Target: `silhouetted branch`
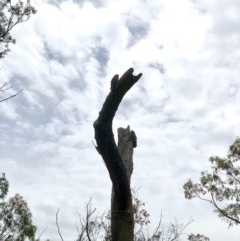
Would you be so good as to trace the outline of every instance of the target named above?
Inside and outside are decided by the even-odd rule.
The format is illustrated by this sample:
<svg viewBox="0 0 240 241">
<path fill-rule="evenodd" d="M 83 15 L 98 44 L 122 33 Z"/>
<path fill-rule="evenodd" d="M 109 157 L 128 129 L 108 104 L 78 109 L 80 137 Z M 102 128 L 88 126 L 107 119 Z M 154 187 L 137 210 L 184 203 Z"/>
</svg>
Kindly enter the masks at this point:
<svg viewBox="0 0 240 241">
<path fill-rule="evenodd" d="M 60 229 L 58 222 L 58 214 L 60 210 L 58 209 L 56 213 L 56 224 L 58 231 L 58 233 L 62 241 L 64 241 L 64 240 L 61 234 Z"/>
<path fill-rule="evenodd" d="M 131 87 L 139 80 L 142 75 L 141 73 L 136 76 L 133 75 L 134 69 L 130 68 L 122 75 L 120 80 L 118 75 L 114 75 L 111 81 L 110 92 L 105 101 L 97 119 L 94 123 L 95 137 L 97 145 L 96 148 L 99 153 L 102 157 L 106 165 L 113 185 L 111 207 L 111 237 L 113 241 L 132 241 L 134 233 L 133 230 L 134 225 L 132 207 L 132 199 L 130 185 L 130 178 L 128 178 L 128 173 L 115 142 L 112 127 L 113 118 L 124 96 Z"/>
<path fill-rule="evenodd" d="M 114 82 L 114 87 L 112 86 L 111 90 L 106 99 L 101 110 L 97 119 L 94 123 L 95 133 L 95 137 L 97 145 L 97 150 L 102 157 L 105 163 L 109 173 L 113 186 L 116 195 L 118 195 L 121 200 L 120 202 L 125 206 L 126 200 L 126 196 L 128 196 L 130 192 L 130 189 L 125 168 L 119 154 L 117 146 L 115 142 L 114 137 L 112 130 L 112 122 L 115 114 L 124 96 L 131 87 L 139 80 L 142 75 L 141 73 L 136 76 L 133 75 L 134 70 L 131 68 L 124 73 L 120 79 L 113 77 Z"/>
<path fill-rule="evenodd" d="M 9 81 L 10 82 L 6 82 L 0 87 L 0 91 L 3 93 L 4 93 L 12 87 L 7 85 L 11 82 Z M 0 103 L 8 100 L 12 98 L 17 96 L 20 92 L 22 92 L 23 89 L 20 90 L 14 94 L 11 95 L 7 97 L 2 99 L 1 101 L 0 99 Z"/>
</svg>

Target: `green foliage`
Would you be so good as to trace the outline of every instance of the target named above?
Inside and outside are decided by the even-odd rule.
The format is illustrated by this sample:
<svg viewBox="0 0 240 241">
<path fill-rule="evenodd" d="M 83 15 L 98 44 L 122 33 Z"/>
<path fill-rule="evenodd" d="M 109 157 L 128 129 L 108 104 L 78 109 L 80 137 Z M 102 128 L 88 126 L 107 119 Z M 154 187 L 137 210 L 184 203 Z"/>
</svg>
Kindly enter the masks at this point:
<svg viewBox="0 0 240 241">
<path fill-rule="evenodd" d="M 211 165 L 212 171 L 210 172 L 207 171 L 201 172 L 200 183 L 193 183 L 192 180 L 188 180 L 183 186 L 184 190 L 185 198 L 192 199 L 197 197 L 212 204 L 215 208 L 214 210 L 218 215 L 221 218 L 229 223 L 229 226 L 240 224 L 240 167 L 239 163 L 240 159 L 240 138 L 237 138 L 234 143 L 230 146 L 229 151 L 227 157 L 223 157 L 214 156 L 209 158 Z"/>
<path fill-rule="evenodd" d="M 192 234 L 188 236 L 188 240 L 191 241 L 209 241 L 209 238 L 204 236 L 204 235 L 197 234 L 197 235 Z"/>
<path fill-rule="evenodd" d="M 16 40 L 11 36 L 10 31 L 11 31 L 13 27 L 22 22 L 24 22 L 28 20 L 32 14 L 34 14 L 37 12 L 35 8 L 31 6 L 30 0 L 26 0 L 25 2 L 20 0 L 15 4 L 13 5 L 10 0 L 1 0 L 0 5 L 0 59 L 2 58 L 6 55 L 9 50 L 9 45 L 10 43 L 15 44 Z"/>
<path fill-rule="evenodd" d="M 3 172 L 2 177 L 0 177 L 0 199 L 4 199 L 6 196 L 8 192 L 9 184 L 5 177 L 5 175 Z"/>
<path fill-rule="evenodd" d="M 4 175 L 0 179 L 0 194 L 1 192 L 0 201 L 0 240 L 9 241 L 15 241 L 34 240 L 36 229 L 36 227 L 32 225 L 32 216 L 29 208 L 27 204 L 19 194 L 17 194 L 9 199 L 8 201 L 5 201 L 8 192 L 8 188 L 9 184 Z"/>
</svg>

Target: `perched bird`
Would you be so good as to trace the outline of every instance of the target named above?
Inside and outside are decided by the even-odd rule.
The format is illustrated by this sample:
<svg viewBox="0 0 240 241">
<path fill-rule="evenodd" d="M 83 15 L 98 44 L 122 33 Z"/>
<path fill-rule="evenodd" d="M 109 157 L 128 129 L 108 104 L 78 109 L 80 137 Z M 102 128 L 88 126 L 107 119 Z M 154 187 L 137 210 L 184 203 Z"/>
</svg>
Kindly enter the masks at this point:
<svg viewBox="0 0 240 241">
<path fill-rule="evenodd" d="M 133 144 L 133 148 L 137 147 L 137 137 L 134 131 L 131 131 L 131 139 Z"/>
<path fill-rule="evenodd" d="M 119 75 L 117 74 L 115 75 L 114 75 L 111 81 L 111 85 L 110 90 L 116 90 L 119 78 Z"/>
</svg>

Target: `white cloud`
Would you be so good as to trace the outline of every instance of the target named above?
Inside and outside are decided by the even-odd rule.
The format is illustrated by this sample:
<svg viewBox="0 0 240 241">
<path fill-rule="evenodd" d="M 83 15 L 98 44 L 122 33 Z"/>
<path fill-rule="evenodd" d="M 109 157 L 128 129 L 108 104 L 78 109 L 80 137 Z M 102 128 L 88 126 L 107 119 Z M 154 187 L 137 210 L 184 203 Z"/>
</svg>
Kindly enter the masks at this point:
<svg viewBox="0 0 240 241">
<path fill-rule="evenodd" d="M 131 185 L 141 187 L 139 197 L 145 201 L 154 221 L 158 218 L 162 209 L 166 221 L 176 217 L 181 221 L 193 217 L 195 221 L 188 229 L 193 232 L 206 234 L 219 241 L 230 239 L 235 241 L 240 232 L 235 229 L 225 230 L 227 225 L 219 221 L 212 212 L 210 207 L 199 201 L 188 201 L 184 199 L 182 185 L 187 178 L 196 179 L 201 171 L 209 168 L 208 159 L 210 155 L 225 155 L 228 147 L 239 133 L 239 53 L 238 2 L 232 0 L 226 5 L 224 1 L 151 1 L 80 1 L 76 2 L 68 1 L 51 2 L 39 0 L 35 2 L 38 13 L 27 22 L 17 26 L 13 32 L 17 40 L 10 53 L 2 62 L 0 76 L 3 81 L 14 80 L 14 90 L 25 89 L 17 98 L 1 104 L 1 142 L 1 154 L 0 171 L 5 172 L 10 182 L 11 194 L 18 192 L 22 194 L 31 207 L 35 220 L 41 231 L 48 225 L 43 237 L 57 239 L 57 232 L 55 224 L 55 213 L 58 207 L 62 210 L 59 217 L 65 241 L 76 239 L 75 220 L 75 211 L 82 211 L 87 201 L 92 197 L 95 205 L 101 211 L 106 210 L 110 203 L 111 185 L 108 174 L 103 162 L 93 146 L 94 134 L 92 125 L 97 116 L 109 90 L 111 77 L 116 73 L 121 74 L 130 67 L 134 67 L 136 75 L 141 71 L 144 75 L 123 100 L 114 121 L 114 133 L 117 127 L 130 125 L 136 132 L 138 137 L 138 146 L 135 152 L 134 173 Z M 211 229 L 215 225 L 221 226 L 220 230 Z"/>
</svg>

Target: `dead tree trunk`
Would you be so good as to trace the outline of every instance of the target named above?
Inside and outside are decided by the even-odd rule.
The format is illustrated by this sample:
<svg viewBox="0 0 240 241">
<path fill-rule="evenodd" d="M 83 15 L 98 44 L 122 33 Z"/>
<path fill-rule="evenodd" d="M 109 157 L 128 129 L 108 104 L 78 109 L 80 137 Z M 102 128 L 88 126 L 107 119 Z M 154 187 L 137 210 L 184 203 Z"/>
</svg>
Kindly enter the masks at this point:
<svg viewBox="0 0 240 241">
<path fill-rule="evenodd" d="M 127 173 L 129 183 L 130 183 L 131 175 L 133 171 L 133 147 L 134 149 L 137 145 L 137 141 L 136 136 L 134 130 L 130 131 L 130 127 L 129 125 L 126 129 L 122 128 L 118 128 L 118 150 L 122 160 L 125 166 Z"/>
<path fill-rule="evenodd" d="M 132 201 L 130 183 L 130 179 L 132 170 L 132 166 L 128 169 L 122 158 L 125 159 L 124 154 L 120 154 L 121 150 L 121 146 L 119 142 L 119 150 L 115 142 L 112 130 L 112 122 L 119 105 L 127 92 L 140 78 L 143 74 L 133 75 L 134 70 L 131 68 L 126 71 L 119 80 L 117 75 L 114 76 L 111 82 L 111 90 L 105 101 L 97 119 L 94 123 L 95 137 L 97 144 L 96 149 L 102 157 L 108 170 L 113 187 L 113 192 L 111 212 L 111 232 L 113 241 L 133 241 L 134 231 L 132 208 Z M 137 146 L 133 138 L 131 141 L 133 146 Z"/>
<path fill-rule="evenodd" d="M 121 213 L 123 214 L 117 212 L 118 208 L 118 201 L 115 194 L 114 189 L 115 188 L 112 188 L 111 211 L 111 233 L 113 234 L 117 234 L 120 226 L 123 231 L 120 233 L 121 236 L 119 240 L 133 240 L 134 236 L 134 220 L 132 204 L 132 197 L 130 197 L 131 201 L 128 208 L 125 213 Z M 126 129 L 122 128 L 118 128 L 118 150 L 124 165 L 126 171 L 127 177 L 130 186 L 131 173 L 132 175 L 133 169 L 133 148 L 137 146 L 135 145 L 136 141 L 136 136 L 134 132 L 129 130 L 130 129 L 129 125 Z M 129 232 L 124 231 L 129 229 Z"/>
</svg>

